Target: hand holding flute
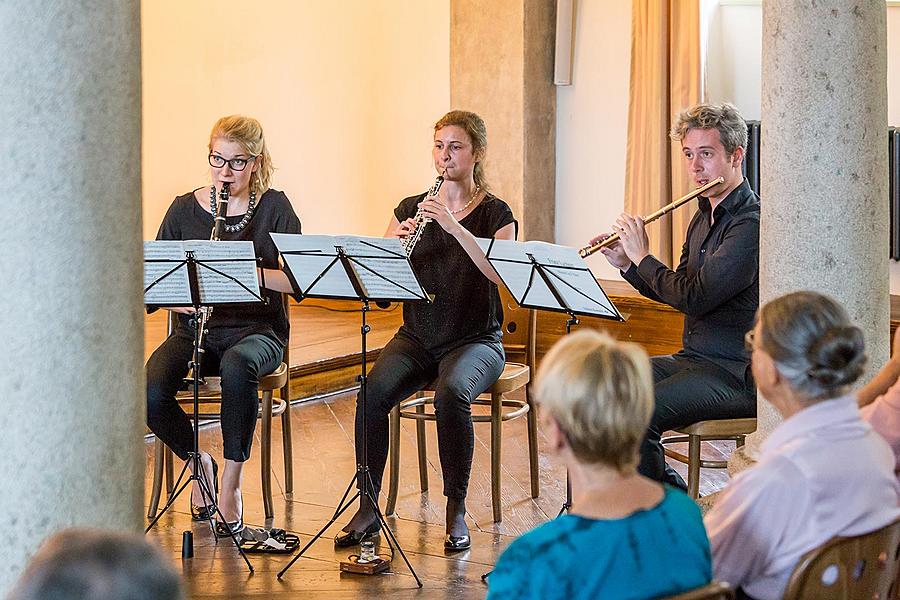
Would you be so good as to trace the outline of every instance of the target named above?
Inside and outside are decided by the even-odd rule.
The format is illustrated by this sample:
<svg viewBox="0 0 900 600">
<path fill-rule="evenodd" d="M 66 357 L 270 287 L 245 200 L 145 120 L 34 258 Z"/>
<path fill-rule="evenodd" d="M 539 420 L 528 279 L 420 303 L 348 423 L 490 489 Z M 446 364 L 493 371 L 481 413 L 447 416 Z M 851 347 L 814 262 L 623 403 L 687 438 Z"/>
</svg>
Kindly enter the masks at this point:
<svg viewBox="0 0 900 600">
<path fill-rule="evenodd" d="M 589 245 L 580 249 L 579 254 L 584 258 L 598 251 L 602 252 L 613 266 L 622 270 L 629 268 L 632 263 L 639 264 L 649 253 L 649 241 L 644 227 L 646 223 L 654 221 L 714 187 L 724 182 L 724 177 L 718 177 L 646 217 L 635 217 L 624 213 L 618 218 L 613 232 L 600 235 L 592 239 Z"/>
</svg>

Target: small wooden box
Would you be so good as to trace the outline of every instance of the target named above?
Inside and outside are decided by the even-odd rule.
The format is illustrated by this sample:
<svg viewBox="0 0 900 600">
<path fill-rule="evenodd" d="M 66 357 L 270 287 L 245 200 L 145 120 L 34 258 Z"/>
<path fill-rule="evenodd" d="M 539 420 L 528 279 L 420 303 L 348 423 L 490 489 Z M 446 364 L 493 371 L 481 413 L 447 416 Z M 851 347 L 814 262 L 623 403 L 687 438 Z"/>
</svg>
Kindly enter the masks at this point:
<svg viewBox="0 0 900 600">
<path fill-rule="evenodd" d="M 348 560 L 340 562 L 340 571 L 344 572 L 369 575 L 377 574 L 386 571 L 390 565 L 390 561 L 379 557 L 372 561 L 368 562 L 358 562 L 358 557 L 354 556 L 348 558 Z"/>
</svg>

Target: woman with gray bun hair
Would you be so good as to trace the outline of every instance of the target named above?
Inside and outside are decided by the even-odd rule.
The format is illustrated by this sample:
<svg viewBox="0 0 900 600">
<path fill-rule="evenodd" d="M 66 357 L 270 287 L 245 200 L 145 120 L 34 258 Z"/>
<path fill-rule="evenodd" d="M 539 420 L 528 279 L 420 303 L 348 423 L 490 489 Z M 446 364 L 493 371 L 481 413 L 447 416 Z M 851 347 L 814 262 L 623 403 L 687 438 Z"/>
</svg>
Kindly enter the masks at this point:
<svg viewBox="0 0 900 600">
<path fill-rule="evenodd" d="M 862 374 L 866 359 L 862 331 L 852 325 L 844 308 L 833 299 L 815 292 L 795 292 L 771 301 L 760 309 L 755 327 L 745 337 L 752 354 L 752 371 L 760 393 L 785 419 L 762 444 L 756 465 L 736 475 L 705 519 L 712 549 L 714 577 L 739 588 L 738 597 L 762 600 L 781 598 L 791 573 L 801 555 L 834 537 L 859 535 L 878 529 L 899 517 L 897 480 L 893 476 L 894 458 L 888 445 L 861 419 L 850 387 Z"/>
</svg>

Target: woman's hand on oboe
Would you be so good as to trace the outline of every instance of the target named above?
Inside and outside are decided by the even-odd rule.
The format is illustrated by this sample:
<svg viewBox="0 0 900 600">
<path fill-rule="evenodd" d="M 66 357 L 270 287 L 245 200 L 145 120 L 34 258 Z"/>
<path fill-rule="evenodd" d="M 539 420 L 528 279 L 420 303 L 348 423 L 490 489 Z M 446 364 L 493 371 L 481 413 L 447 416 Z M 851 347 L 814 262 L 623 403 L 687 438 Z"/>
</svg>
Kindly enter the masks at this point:
<svg viewBox="0 0 900 600">
<path fill-rule="evenodd" d="M 448 233 L 455 236 L 461 228 L 460 224 L 444 203 L 442 199 L 439 197 L 429 197 L 425 199 L 419 204 L 419 208 L 422 210 L 424 215 L 436 222 Z"/>
</svg>

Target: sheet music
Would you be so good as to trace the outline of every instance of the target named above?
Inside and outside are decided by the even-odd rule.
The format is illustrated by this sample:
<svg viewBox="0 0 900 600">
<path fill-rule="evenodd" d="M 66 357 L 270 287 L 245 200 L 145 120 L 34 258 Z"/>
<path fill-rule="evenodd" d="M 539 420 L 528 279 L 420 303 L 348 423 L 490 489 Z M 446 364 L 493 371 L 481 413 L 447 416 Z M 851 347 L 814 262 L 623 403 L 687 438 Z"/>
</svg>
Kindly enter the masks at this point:
<svg viewBox="0 0 900 600">
<path fill-rule="evenodd" d="M 188 306 L 192 304 L 191 300 L 187 266 L 183 264 L 170 274 L 165 275 L 186 259 L 181 241 L 144 241 L 144 302 L 149 305 L 164 306 Z"/>
<path fill-rule="evenodd" d="M 621 315 L 609 299 L 575 248 L 557 245 L 539 241 L 521 242 L 478 238 L 477 241 L 519 305 L 552 309 L 568 308 L 576 313 L 621 319 Z M 542 265 L 556 292 L 566 304 L 562 306 L 534 265 L 535 261 Z"/>
<path fill-rule="evenodd" d="M 167 276 L 163 276 L 186 259 L 186 253 L 192 250 L 195 259 L 201 264 L 196 265 L 201 304 L 216 304 L 258 302 L 260 293 L 257 276 L 255 252 L 251 241 L 212 241 L 189 240 L 185 241 L 144 241 L 145 269 L 144 275 L 145 303 L 160 306 L 192 306 L 189 277 L 186 263 Z"/>
<path fill-rule="evenodd" d="M 300 290 L 304 295 L 348 298 L 359 298 L 337 255 L 337 248 L 342 248 L 350 260 L 353 271 L 357 276 L 368 299 L 409 300 L 424 298 L 425 294 L 411 269 L 399 239 L 392 238 L 283 234 L 270 234 L 288 266 Z"/>
<path fill-rule="evenodd" d="M 185 252 L 193 251 L 195 259 L 200 262 L 197 268 L 201 304 L 218 304 L 255 302 L 259 301 L 260 292 L 257 271 L 257 262 L 252 241 L 209 241 L 189 240 L 183 242 Z"/>
</svg>

